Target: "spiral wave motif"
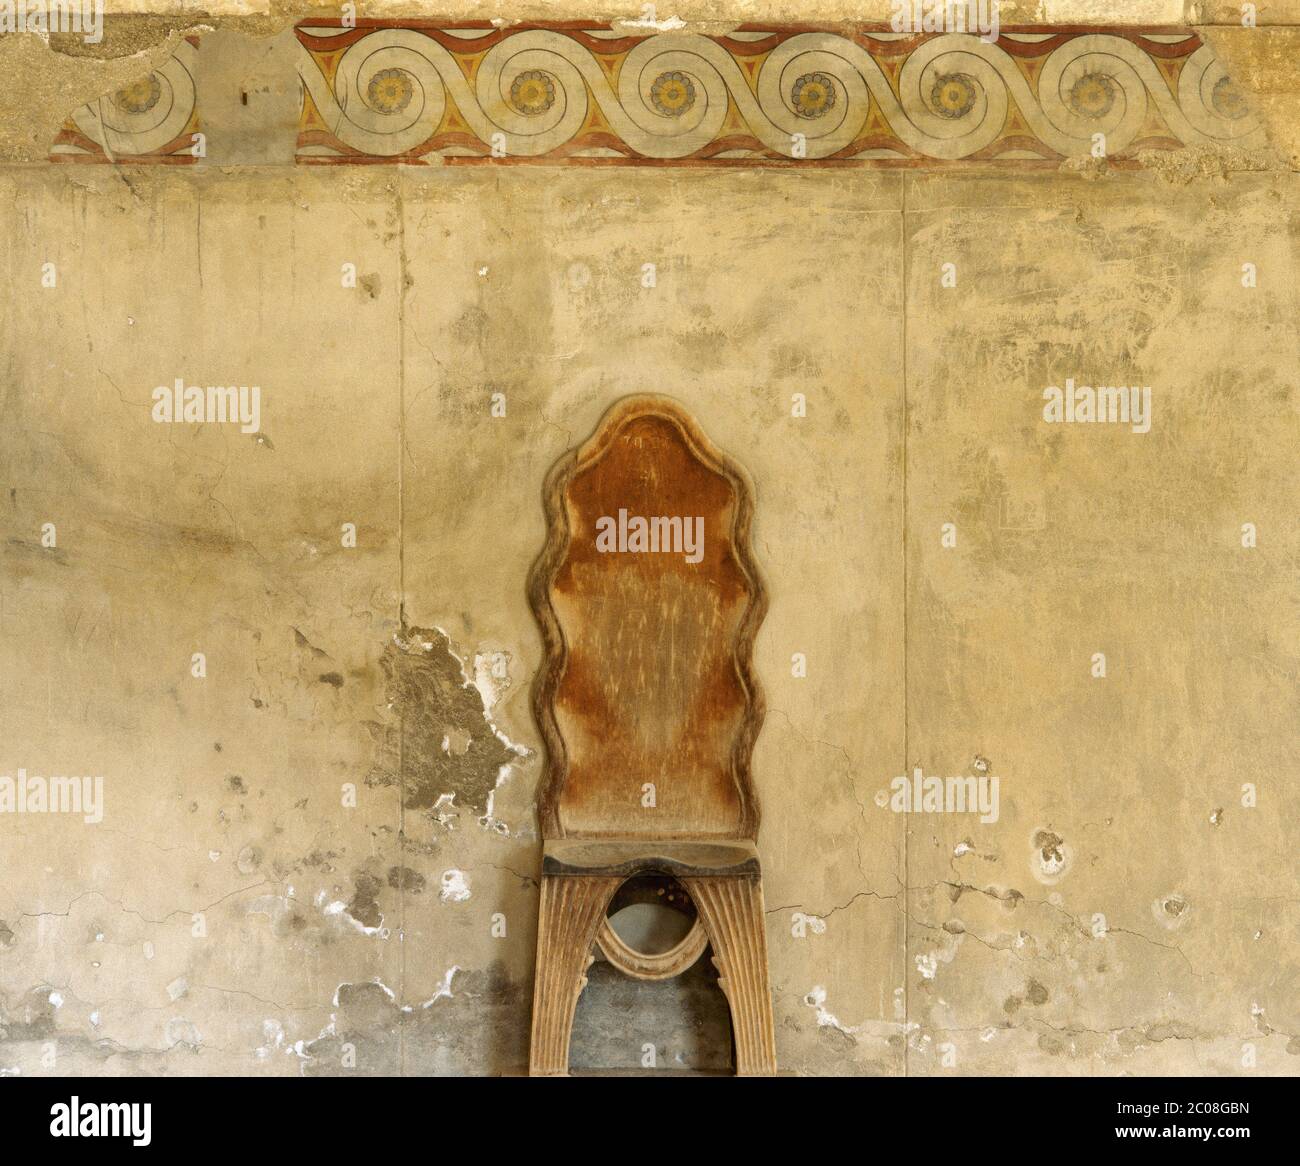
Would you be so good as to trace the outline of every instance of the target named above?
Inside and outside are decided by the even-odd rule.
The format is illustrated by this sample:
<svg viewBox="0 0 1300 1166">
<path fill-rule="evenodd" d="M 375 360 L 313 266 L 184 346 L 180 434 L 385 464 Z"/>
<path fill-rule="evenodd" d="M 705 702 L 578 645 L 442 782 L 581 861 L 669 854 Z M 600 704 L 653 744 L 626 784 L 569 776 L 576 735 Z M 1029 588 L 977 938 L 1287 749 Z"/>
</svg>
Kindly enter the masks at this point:
<svg viewBox="0 0 1300 1166">
<path fill-rule="evenodd" d="M 73 114 L 73 122 L 86 137 L 102 146 L 109 158 L 127 155 L 146 155 L 169 144 L 185 131 L 196 109 L 196 90 L 192 72 L 196 52 L 191 44 L 183 42 L 175 54 L 157 70 L 134 84 L 82 107 Z"/>
<path fill-rule="evenodd" d="M 572 143 L 588 122 L 592 103 L 618 139 L 642 158 L 670 160 L 692 156 L 718 138 L 732 109 L 765 150 L 780 156 L 818 160 L 841 155 L 863 137 L 871 110 L 876 109 L 900 142 L 918 154 L 942 160 L 962 160 L 989 148 L 1003 133 L 1013 106 L 1041 143 L 1064 156 L 1085 154 L 1102 133 L 1111 154 L 1139 140 L 1154 110 L 1177 139 L 1187 145 L 1257 141 L 1260 131 L 1207 45 L 1195 50 L 1183 64 L 1175 93 L 1152 58 L 1129 37 L 1101 33 L 1070 36 L 1043 58 L 1033 87 L 1008 51 L 966 33 L 924 38 L 902 63 L 895 88 L 875 57 L 855 39 L 824 32 L 795 33 L 781 40 L 764 58 L 752 82 L 732 52 L 718 40 L 695 33 L 667 32 L 640 39 L 625 53 L 614 83 L 590 48 L 561 30 L 529 29 L 499 39 L 484 55 L 470 83 L 452 52 L 431 37 L 410 29 L 390 28 L 367 33 L 342 52 L 332 86 L 312 60 L 301 68 L 305 87 L 322 118 L 343 145 L 373 156 L 393 156 L 417 149 L 435 135 L 450 98 L 476 138 L 513 156 L 537 157 Z M 393 79 L 397 72 L 409 79 L 405 88 Z"/>
<path fill-rule="evenodd" d="M 332 91 L 318 87 L 311 92 L 319 108 L 322 102 L 336 110 L 340 122 L 336 132 L 347 144 L 366 153 L 388 155 L 404 153 L 421 145 L 441 120 L 446 106 L 446 90 L 438 64 L 428 56 L 428 39 L 408 30 L 394 30 L 382 36 L 362 38 L 347 50 L 338 63 Z M 410 97 L 400 107 L 389 110 L 376 100 L 376 82 L 381 76 L 394 73 L 406 79 Z"/>
</svg>

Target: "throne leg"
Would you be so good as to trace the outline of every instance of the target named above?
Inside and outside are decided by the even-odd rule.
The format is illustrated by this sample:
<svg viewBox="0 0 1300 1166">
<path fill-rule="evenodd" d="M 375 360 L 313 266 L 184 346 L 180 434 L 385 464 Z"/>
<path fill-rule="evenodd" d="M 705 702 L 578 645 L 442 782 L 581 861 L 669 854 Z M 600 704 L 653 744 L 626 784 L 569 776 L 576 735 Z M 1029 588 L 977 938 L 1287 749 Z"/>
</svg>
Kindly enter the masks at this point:
<svg viewBox="0 0 1300 1166">
<path fill-rule="evenodd" d="M 769 1076 L 777 1072 L 761 883 L 757 876 L 684 877 L 683 881 L 703 922 L 714 953 L 714 961 L 720 973 L 719 983 L 729 1003 L 735 1046 L 737 1076 Z"/>
<path fill-rule="evenodd" d="M 592 946 L 609 901 L 624 878 L 603 876 L 556 876 L 542 875 L 530 1047 L 530 1076 L 567 1076 L 570 1038 L 577 1000 L 587 982 L 585 973 L 593 959 Z"/>
</svg>

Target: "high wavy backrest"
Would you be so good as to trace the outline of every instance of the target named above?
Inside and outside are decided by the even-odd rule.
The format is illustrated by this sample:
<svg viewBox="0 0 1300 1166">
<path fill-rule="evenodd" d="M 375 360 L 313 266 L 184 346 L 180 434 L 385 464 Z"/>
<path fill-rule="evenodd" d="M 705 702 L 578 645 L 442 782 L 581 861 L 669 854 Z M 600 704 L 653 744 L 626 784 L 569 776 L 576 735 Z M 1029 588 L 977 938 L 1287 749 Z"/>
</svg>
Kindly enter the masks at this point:
<svg viewBox="0 0 1300 1166">
<path fill-rule="evenodd" d="M 748 545 L 753 493 L 745 472 L 710 443 L 687 412 L 671 398 L 641 395 L 616 402 L 588 441 L 559 460 L 545 483 L 548 540 L 530 578 L 530 598 L 543 632 L 546 656 L 534 693 L 534 709 L 548 749 L 540 802 L 543 834 L 550 838 L 753 838 L 760 815 L 750 776 L 750 757 L 763 717 L 762 694 L 752 669 L 753 641 L 766 609 L 766 591 Z"/>
</svg>

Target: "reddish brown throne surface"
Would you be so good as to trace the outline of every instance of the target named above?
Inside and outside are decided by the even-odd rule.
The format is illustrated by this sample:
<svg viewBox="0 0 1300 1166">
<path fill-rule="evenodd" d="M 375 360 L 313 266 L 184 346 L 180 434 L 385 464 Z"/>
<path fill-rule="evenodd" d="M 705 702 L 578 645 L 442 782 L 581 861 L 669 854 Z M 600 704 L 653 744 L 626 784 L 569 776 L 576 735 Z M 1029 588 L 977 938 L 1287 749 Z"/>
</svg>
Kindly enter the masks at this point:
<svg viewBox="0 0 1300 1166">
<path fill-rule="evenodd" d="M 760 815 L 750 776 L 750 755 L 764 715 L 762 695 L 751 665 L 753 640 L 766 610 L 766 592 L 749 547 L 752 489 L 743 470 L 712 445 L 680 405 L 666 397 L 640 396 L 623 399 L 607 414 L 593 438 L 557 462 L 545 486 L 549 540 L 531 578 L 530 597 L 544 634 L 547 661 L 535 693 L 535 712 L 548 748 L 541 802 L 542 830 L 546 838 L 753 839 Z M 618 520 L 622 510 L 629 518 L 677 518 L 703 530 L 702 547 L 689 554 L 670 551 L 598 551 L 597 520 Z M 654 808 L 646 808 L 647 786 L 653 787 Z"/>
</svg>

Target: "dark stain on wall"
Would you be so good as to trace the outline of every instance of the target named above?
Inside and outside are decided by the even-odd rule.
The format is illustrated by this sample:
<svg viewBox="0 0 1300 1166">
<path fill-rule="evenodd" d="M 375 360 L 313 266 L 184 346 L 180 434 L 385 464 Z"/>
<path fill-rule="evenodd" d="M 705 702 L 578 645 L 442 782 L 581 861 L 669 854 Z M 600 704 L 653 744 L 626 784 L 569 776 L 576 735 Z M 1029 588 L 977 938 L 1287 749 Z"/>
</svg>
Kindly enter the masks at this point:
<svg viewBox="0 0 1300 1166">
<path fill-rule="evenodd" d="M 425 876 L 410 868 L 403 866 L 392 866 L 387 873 L 387 881 L 389 886 L 413 894 L 420 894 L 426 886 Z"/>
<path fill-rule="evenodd" d="M 355 892 L 347 907 L 348 914 L 366 927 L 379 927 L 382 921 L 382 915 L 378 903 L 378 897 L 383 888 L 383 881 L 374 875 L 364 871 L 358 871 L 354 877 Z"/>
<path fill-rule="evenodd" d="M 32 989 L 11 1007 L 0 1008 L 0 1041 L 23 1041 L 42 1040 L 54 1036 L 56 1030 L 55 1017 L 55 1007 L 50 997 L 50 989 L 38 987 Z"/>
</svg>

